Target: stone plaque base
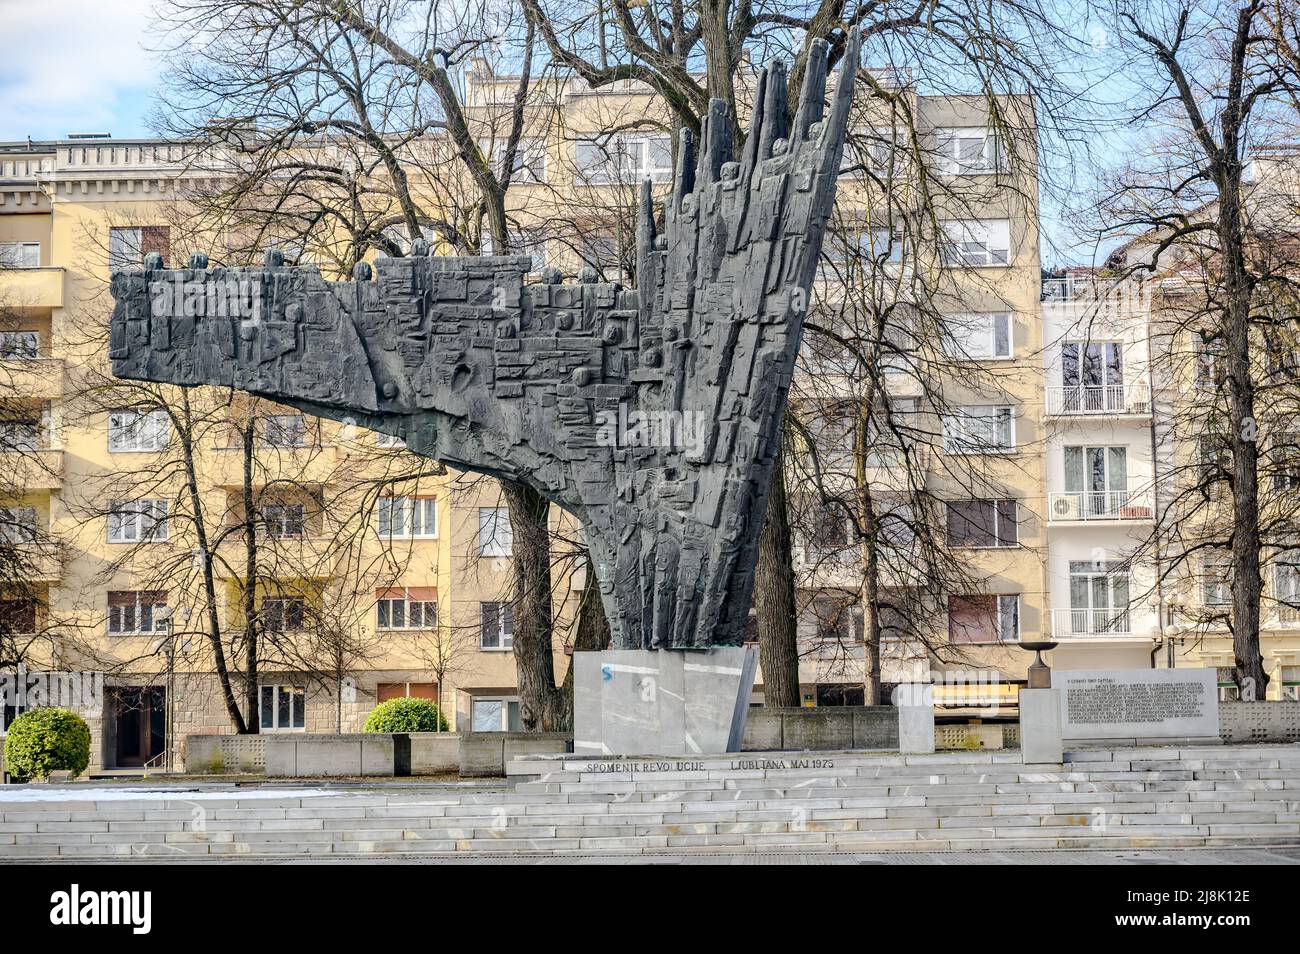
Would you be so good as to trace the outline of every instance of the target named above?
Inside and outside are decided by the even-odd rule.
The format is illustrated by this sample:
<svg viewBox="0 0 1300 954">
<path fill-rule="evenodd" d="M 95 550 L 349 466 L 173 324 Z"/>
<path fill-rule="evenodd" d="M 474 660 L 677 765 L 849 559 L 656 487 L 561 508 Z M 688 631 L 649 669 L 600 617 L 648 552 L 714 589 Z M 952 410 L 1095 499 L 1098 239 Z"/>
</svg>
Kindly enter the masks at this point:
<svg viewBox="0 0 1300 954">
<path fill-rule="evenodd" d="M 1029 764 L 1042 763 L 1061 764 L 1063 759 L 1063 745 L 1060 698 L 1060 689 L 1021 689 L 1019 693 L 1019 711 L 1021 746 L 1023 762 Z"/>
<path fill-rule="evenodd" d="M 654 650 L 612 650 L 574 654 L 574 754 L 603 755 L 672 755 L 717 754 L 741 750 L 747 712 L 757 669 L 757 650 L 751 647 L 723 647 L 705 651 Z"/>
</svg>

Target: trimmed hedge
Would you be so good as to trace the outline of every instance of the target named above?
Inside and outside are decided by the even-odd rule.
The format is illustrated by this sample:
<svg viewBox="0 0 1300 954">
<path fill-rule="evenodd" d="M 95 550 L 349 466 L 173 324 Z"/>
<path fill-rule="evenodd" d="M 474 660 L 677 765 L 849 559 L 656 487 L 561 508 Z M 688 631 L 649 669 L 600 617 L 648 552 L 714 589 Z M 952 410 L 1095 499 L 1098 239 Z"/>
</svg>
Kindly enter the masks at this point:
<svg viewBox="0 0 1300 954">
<path fill-rule="evenodd" d="M 74 778 L 86 769 L 89 762 L 91 738 L 87 723 L 77 714 L 62 708 L 45 707 L 33 709 L 18 715 L 8 729 L 4 747 L 5 762 L 9 773 L 19 779 L 45 779 L 55 771 L 69 771 Z"/>
<path fill-rule="evenodd" d="M 379 704 L 369 715 L 362 731 L 368 733 L 448 732 L 448 724 L 435 703 L 429 700 L 410 697 L 399 697 Z"/>
</svg>

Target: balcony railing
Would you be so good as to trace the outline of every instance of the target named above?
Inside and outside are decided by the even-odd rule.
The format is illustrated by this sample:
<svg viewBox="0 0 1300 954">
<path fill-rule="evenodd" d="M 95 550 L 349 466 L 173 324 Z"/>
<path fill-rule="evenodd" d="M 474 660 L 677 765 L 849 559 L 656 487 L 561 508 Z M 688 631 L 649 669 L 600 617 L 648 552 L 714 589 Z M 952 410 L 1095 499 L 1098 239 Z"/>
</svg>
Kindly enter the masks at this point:
<svg viewBox="0 0 1300 954">
<path fill-rule="evenodd" d="M 1126 490 L 1122 491 L 1088 492 L 1049 492 L 1048 509 L 1049 523 L 1066 523 L 1082 521 L 1152 521 L 1153 511 L 1149 491 Z"/>
<path fill-rule="evenodd" d="M 1071 385 L 1047 389 L 1047 411 L 1049 415 L 1068 416 L 1147 415 L 1151 413 L 1151 400 L 1150 389 L 1145 381 L 1126 385 Z"/>
<path fill-rule="evenodd" d="M 1084 608 L 1082 609 L 1055 609 L 1052 614 L 1053 626 L 1053 636 L 1058 639 L 1064 638 L 1128 636 L 1132 634 L 1129 608 Z"/>
</svg>

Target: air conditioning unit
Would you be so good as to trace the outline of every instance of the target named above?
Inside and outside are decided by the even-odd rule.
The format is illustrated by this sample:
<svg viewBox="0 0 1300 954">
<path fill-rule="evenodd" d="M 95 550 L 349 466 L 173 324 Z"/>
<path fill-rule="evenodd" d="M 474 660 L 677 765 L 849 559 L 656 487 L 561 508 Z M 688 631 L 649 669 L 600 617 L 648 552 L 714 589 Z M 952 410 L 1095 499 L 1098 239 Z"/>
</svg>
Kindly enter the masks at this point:
<svg viewBox="0 0 1300 954">
<path fill-rule="evenodd" d="M 1082 519 L 1081 507 L 1082 495 L 1068 494 L 1055 495 L 1051 506 L 1053 519 L 1060 520 L 1077 520 Z"/>
</svg>

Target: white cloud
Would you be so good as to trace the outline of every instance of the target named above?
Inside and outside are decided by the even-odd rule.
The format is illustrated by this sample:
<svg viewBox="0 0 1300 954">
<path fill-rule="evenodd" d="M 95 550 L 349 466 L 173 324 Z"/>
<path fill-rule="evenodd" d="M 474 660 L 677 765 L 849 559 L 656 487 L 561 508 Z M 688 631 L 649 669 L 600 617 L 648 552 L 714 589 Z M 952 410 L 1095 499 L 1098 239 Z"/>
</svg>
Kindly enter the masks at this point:
<svg viewBox="0 0 1300 954">
<path fill-rule="evenodd" d="M 160 69 L 153 56 L 142 47 L 150 21 L 150 0 L 0 0 L 0 140 L 60 138 L 71 132 L 110 132 L 120 135 L 144 134 L 143 118 Z"/>
</svg>

